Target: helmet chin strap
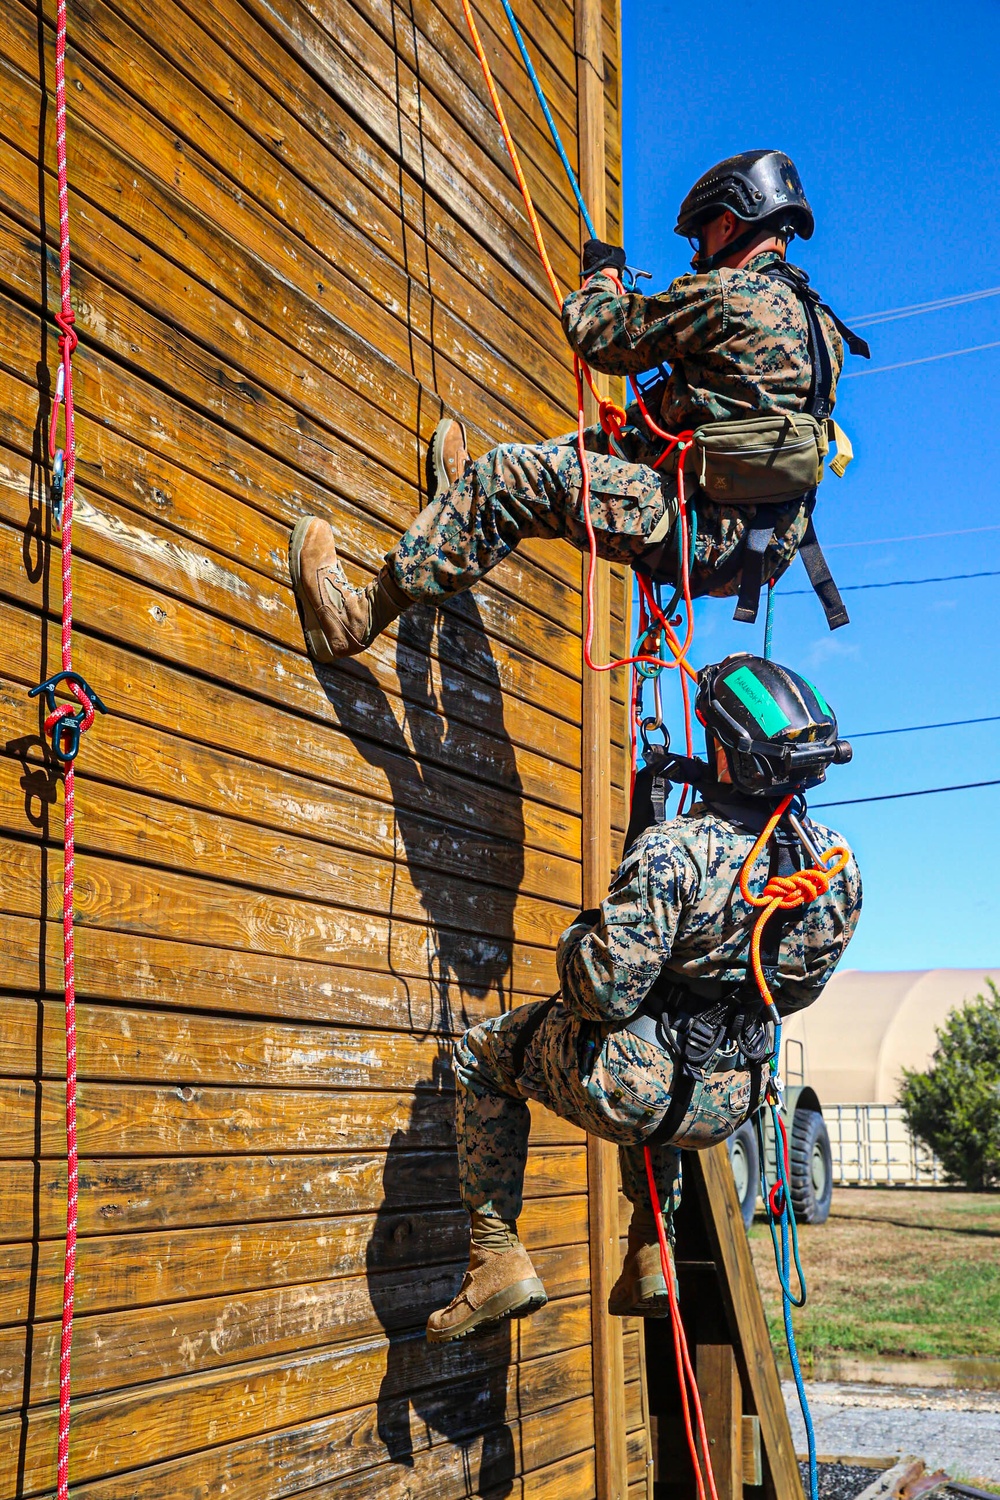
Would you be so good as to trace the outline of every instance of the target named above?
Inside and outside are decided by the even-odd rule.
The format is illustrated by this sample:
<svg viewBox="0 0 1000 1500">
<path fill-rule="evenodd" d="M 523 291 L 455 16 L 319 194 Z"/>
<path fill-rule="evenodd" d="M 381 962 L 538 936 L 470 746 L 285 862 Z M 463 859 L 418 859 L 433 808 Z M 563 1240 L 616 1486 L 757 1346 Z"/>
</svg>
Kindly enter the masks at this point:
<svg viewBox="0 0 1000 1500">
<path fill-rule="evenodd" d="M 753 224 L 710 256 L 705 253 L 702 232 L 698 233 L 698 249 L 691 263 L 693 269 L 698 272 L 705 272 L 715 269 L 732 256 L 747 248 L 761 233 L 762 225 Z M 789 240 L 793 237 L 794 230 L 786 235 L 786 247 Z M 782 237 L 776 229 L 774 237 Z"/>
</svg>

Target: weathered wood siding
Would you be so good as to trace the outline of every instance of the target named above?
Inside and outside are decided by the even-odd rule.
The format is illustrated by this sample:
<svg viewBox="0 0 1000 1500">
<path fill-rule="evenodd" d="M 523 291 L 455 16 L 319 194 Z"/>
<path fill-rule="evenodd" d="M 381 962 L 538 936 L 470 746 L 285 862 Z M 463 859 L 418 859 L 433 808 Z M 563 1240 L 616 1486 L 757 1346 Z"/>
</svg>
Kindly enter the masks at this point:
<svg viewBox="0 0 1000 1500">
<path fill-rule="evenodd" d="M 463 1024 L 554 989 L 554 943 L 580 901 L 581 558 L 563 545 L 528 545 L 470 596 L 441 613 L 415 611 L 359 662 L 317 673 L 306 657 L 285 569 L 287 530 L 305 512 L 331 516 L 356 577 L 368 572 L 422 504 L 424 448 L 443 410 L 462 414 L 474 448 L 566 430 L 575 418 L 568 359 L 457 0 L 69 0 L 69 151 L 77 324 L 76 662 L 109 706 L 79 757 L 77 874 L 81 1193 L 71 1475 L 78 1500 L 242 1496 L 502 1496 L 585 1500 L 595 1489 L 585 1149 L 581 1133 L 536 1113 L 523 1228 L 552 1300 L 539 1316 L 467 1347 L 429 1350 L 421 1325 L 459 1284 L 467 1234 L 457 1202 L 449 1047 Z M 57 300 L 52 2 L 0 0 L 0 697 L 4 718 L 0 811 L 0 1159 L 0 1498 L 53 1492 L 65 1178 L 60 934 L 62 795 L 25 690 L 58 667 L 59 562 L 47 508 L 45 443 Z M 576 277 L 578 220 L 498 5 L 481 4 L 483 26 L 562 281 Z M 571 0 L 533 0 L 518 7 L 569 150 L 576 151 L 576 65 Z M 605 7 L 609 198 L 612 234 L 620 224 L 617 12 Z M 631 1490 L 646 1494 L 638 1337 L 629 1327 L 625 1347 Z M 614 757 L 618 830 L 624 769 L 620 683 Z M 624 647 L 625 579 L 617 577 L 612 647 Z"/>
</svg>

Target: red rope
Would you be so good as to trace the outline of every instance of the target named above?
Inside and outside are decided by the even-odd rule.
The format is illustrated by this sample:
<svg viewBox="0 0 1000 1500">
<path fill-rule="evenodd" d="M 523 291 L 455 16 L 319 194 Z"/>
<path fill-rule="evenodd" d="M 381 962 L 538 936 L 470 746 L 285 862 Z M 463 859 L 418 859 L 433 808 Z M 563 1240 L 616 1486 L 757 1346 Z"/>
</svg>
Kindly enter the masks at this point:
<svg viewBox="0 0 1000 1500">
<path fill-rule="evenodd" d="M 74 762 L 70 759 L 65 766 L 63 915 L 66 1057 L 67 1217 L 59 1371 L 58 1500 L 67 1500 L 69 1489 L 69 1445 L 72 1343 L 78 1203 L 78 1166 L 76 1124 L 76 1039 L 74 925 L 75 791 Z M 59 410 L 63 406 L 65 423 L 65 471 L 61 521 L 62 616 L 61 657 L 63 671 L 72 671 L 72 529 L 75 476 L 75 437 L 72 374 L 72 356 L 77 343 L 71 299 L 71 264 L 68 200 L 65 61 L 67 38 L 66 0 L 58 0 L 55 67 L 61 306 L 55 320 L 60 330 L 59 347 L 60 361 L 49 436 L 50 456 L 55 458 Z M 84 710 L 81 731 L 93 724 L 94 706 L 86 692 L 73 682 L 69 689 Z M 45 719 L 45 731 L 51 733 L 59 721 L 75 709 L 63 704 Z"/>
<path fill-rule="evenodd" d="M 691 1362 L 686 1333 L 681 1316 L 670 1253 L 664 1227 L 649 1147 L 644 1148 L 645 1169 L 657 1231 L 662 1269 L 667 1287 L 683 1419 L 697 1487 L 698 1500 L 706 1500 L 705 1478 L 712 1500 L 719 1500 L 696 1376 Z M 691 1416 L 692 1407 L 700 1444 L 700 1456 L 704 1464 L 704 1479 Z"/>
</svg>

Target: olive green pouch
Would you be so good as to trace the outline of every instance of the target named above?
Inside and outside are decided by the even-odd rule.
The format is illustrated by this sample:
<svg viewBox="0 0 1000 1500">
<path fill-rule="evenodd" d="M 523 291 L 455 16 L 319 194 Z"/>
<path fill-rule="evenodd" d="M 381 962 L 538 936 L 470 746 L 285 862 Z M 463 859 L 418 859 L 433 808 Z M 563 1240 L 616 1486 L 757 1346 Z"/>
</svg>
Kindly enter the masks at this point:
<svg viewBox="0 0 1000 1500">
<path fill-rule="evenodd" d="M 685 467 L 688 474 L 696 479 L 708 498 L 724 505 L 757 504 L 800 496 L 816 487 L 823 477 L 823 464 L 829 450 L 828 425 L 805 413 L 773 414 L 706 424 L 694 432 L 693 451 Z"/>
</svg>

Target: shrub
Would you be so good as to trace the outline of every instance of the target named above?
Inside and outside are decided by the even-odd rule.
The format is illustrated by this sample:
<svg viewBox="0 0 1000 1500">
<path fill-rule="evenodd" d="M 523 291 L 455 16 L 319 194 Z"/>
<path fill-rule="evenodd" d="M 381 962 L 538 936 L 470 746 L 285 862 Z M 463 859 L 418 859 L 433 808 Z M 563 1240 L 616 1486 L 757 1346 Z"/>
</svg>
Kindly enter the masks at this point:
<svg viewBox="0 0 1000 1500">
<path fill-rule="evenodd" d="M 909 1128 L 937 1154 L 950 1180 L 974 1189 L 1000 1186 L 1000 992 L 991 979 L 987 981 L 989 991 L 951 1012 L 943 1026 L 937 1029 L 937 1045 L 927 1071 L 905 1069 L 899 1097 Z"/>
</svg>

